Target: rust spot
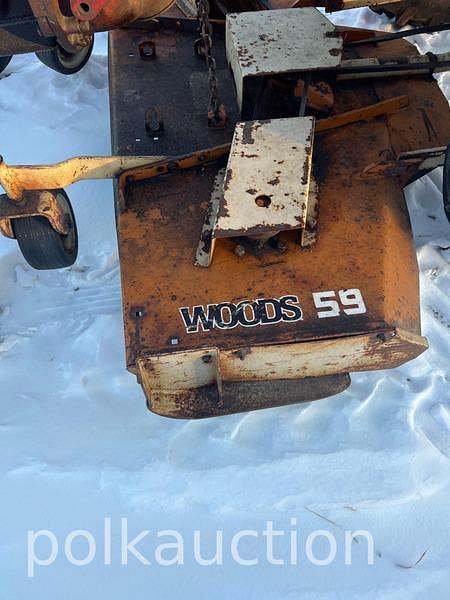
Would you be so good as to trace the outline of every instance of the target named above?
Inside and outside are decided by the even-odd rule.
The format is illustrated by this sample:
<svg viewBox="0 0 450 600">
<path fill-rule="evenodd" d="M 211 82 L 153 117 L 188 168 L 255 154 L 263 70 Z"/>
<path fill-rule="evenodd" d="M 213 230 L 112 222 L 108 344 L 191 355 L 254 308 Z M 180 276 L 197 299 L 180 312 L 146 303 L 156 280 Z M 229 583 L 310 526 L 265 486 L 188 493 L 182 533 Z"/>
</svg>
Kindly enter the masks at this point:
<svg viewBox="0 0 450 600">
<path fill-rule="evenodd" d="M 243 361 L 252 351 L 251 348 L 247 347 L 246 348 L 242 348 L 234 352 L 233 351 L 233 355 L 237 357 L 241 360 Z"/>
<path fill-rule="evenodd" d="M 301 176 L 301 181 L 303 185 L 307 185 L 307 184 L 309 180 L 309 161 L 308 156 L 305 160 L 303 167 L 302 178 Z"/>
<path fill-rule="evenodd" d="M 242 143 L 248 145 L 254 144 L 253 131 L 253 123 L 251 122 L 246 122 L 243 127 L 242 130 Z"/>
<path fill-rule="evenodd" d="M 233 172 L 232 168 L 228 168 L 227 171 L 223 184 L 223 190 L 226 191 L 229 189 L 229 185 L 233 176 Z"/>
</svg>

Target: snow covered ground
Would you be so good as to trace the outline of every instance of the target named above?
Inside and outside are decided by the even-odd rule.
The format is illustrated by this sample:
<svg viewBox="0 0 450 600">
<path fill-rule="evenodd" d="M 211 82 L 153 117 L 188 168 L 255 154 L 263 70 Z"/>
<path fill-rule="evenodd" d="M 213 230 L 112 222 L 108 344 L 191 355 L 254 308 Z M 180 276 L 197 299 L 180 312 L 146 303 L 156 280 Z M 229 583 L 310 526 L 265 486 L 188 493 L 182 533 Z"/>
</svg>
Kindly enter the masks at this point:
<svg viewBox="0 0 450 600">
<path fill-rule="evenodd" d="M 111 185 L 104 183 L 81 183 L 70 191 L 77 210 L 81 241 L 80 257 L 75 268 L 64 272 L 38 273 L 28 268 L 14 243 L 0 236 L 0 600 L 157 598 L 280 599 L 448 599 L 450 592 L 450 228 L 445 221 L 440 198 L 441 174 L 436 173 L 411 187 L 408 192 L 421 268 L 424 331 L 432 348 L 415 362 L 394 371 L 353 375 L 353 386 L 340 396 L 313 404 L 197 422 L 176 422 L 147 413 L 141 390 L 124 366 L 119 276 Z M 76 154 L 108 154 L 110 150 L 107 78 L 106 37 L 99 38 L 93 59 L 81 74 L 69 79 L 49 71 L 31 56 L 14 58 L 0 84 L 0 148 L 8 162 L 51 162 Z M 314 565 L 307 557 L 307 539 L 322 529 L 337 543 L 337 558 L 327 566 Z M 177 529 L 185 544 L 184 565 L 163 566 L 155 555 L 155 546 L 175 539 L 158 531 Z M 201 566 L 192 554 L 194 530 L 201 531 L 202 555 L 213 557 L 217 530 L 224 531 L 223 565 Z M 152 564 L 145 565 L 128 552 L 128 565 L 121 564 L 121 519 L 127 519 L 129 541 L 145 529 L 150 532 L 136 547 Z M 56 538 L 42 535 L 35 543 L 34 554 L 44 560 L 60 543 L 52 565 L 34 567 L 34 577 L 28 577 L 27 531 L 50 530 Z M 369 530 L 374 542 L 374 565 L 368 564 L 368 545 L 363 535 L 352 546 L 352 564 L 345 564 L 345 531 Z M 364 9 L 338 16 L 337 21 L 382 28 L 387 22 Z M 75 530 L 88 530 L 96 542 L 96 556 L 87 556 L 93 540 L 80 534 L 68 547 L 78 559 L 93 558 L 84 566 L 76 566 L 65 556 L 65 540 Z M 230 554 L 231 539 L 240 529 L 258 532 L 241 540 L 240 553 L 245 559 L 259 557 L 259 565 L 241 566 Z M 274 538 L 274 557 L 286 560 L 284 565 L 267 564 L 265 529 L 269 520 L 286 535 Z M 450 34 L 424 36 L 418 41 L 422 51 L 450 51 Z M 314 557 L 327 557 L 331 543 L 321 534 L 314 545 Z M 292 531 L 298 531 L 298 564 L 291 564 Z M 443 88 L 450 96 L 450 75 L 440 77 Z"/>
</svg>

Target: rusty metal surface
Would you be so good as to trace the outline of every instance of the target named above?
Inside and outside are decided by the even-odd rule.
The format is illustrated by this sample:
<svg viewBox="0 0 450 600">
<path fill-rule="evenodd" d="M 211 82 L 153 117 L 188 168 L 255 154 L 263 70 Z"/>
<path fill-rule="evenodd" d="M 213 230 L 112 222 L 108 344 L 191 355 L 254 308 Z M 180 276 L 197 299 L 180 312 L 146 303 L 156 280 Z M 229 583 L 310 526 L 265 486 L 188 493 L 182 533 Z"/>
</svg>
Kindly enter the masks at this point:
<svg viewBox="0 0 450 600">
<path fill-rule="evenodd" d="M 367 166 L 361 174 L 361 177 L 382 177 L 401 176 L 409 183 L 419 178 L 429 172 L 444 165 L 447 148 L 446 146 L 440 148 L 426 149 L 409 152 L 405 152 L 399 155 L 393 160 L 383 160 Z"/>
<path fill-rule="evenodd" d="M 244 379 L 250 381 L 278 378 L 285 379 L 294 379 L 309 376 L 329 375 L 349 371 L 353 372 L 393 368 L 399 366 L 423 353 L 429 346 L 423 337 L 397 329 L 388 329 L 362 335 L 357 335 L 325 340 L 312 341 L 304 344 L 295 343 L 272 346 L 258 346 L 247 352 L 224 351 L 220 366 L 221 377 L 225 380 Z"/>
<path fill-rule="evenodd" d="M 347 387 L 349 380 L 346 371 L 361 371 L 396 367 L 427 349 L 426 339 L 398 330 L 387 330 L 370 334 L 303 343 L 251 347 L 225 351 L 214 348 L 158 355 L 138 360 L 138 374 L 146 394 L 148 406 L 153 411 L 166 416 L 182 418 L 200 418 L 277 406 L 316 399 L 338 393 Z"/>
<path fill-rule="evenodd" d="M 10 199 L 20 201 L 27 190 L 51 190 L 64 188 L 81 180 L 98 179 L 112 179 L 118 177 L 124 172 L 158 163 L 168 157 L 162 156 L 123 156 L 101 157 L 86 156 L 72 158 L 53 165 L 8 165 L 0 156 L 0 183 Z"/>
<path fill-rule="evenodd" d="M 271 252 L 237 258 L 234 252 L 236 243 L 231 240 L 217 240 L 213 266 L 200 270 L 192 265 L 216 171 L 214 167 L 207 168 L 201 173 L 193 171 L 149 184 L 130 186 L 127 195 L 128 210 L 119 217 L 119 229 L 128 355 L 128 363 L 131 367 L 139 354 L 194 348 L 203 345 L 231 348 L 242 345 L 288 342 L 294 339 L 304 341 L 322 336 L 345 336 L 378 329 L 387 323 L 418 332 L 419 318 L 417 266 L 407 212 L 399 185 L 395 180 L 367 181 L 351 181 L 351 172 L 338 166 L 355 163 L 355 168 L 361 167 L 389 143 L 387 129 L 381 122 L 369 131 L 376 142 L 369 151 L 361 129 L 358 133 L 359 140 L 349 140 L 338 130 L 319 141 L 322 158 L 318 172 L 321 188 L 321 208 L 318 241 L 312 253 L 298 248 L 297 235 L 282 234 L 288 251 L 280 256 Z M 266 326 L 223 330 L 216 328 L 196 334 L 187 334 L 178 308 L 260 298 L 278 298 L 288 295 L 296 294 L 302 299 L 303 321 Z M 360 287 L 367 301 L 368 313 L 351 318 L 319 320 L 313 303 L 312 292 L 351 288 Z M 145 315 L 136 317 L 135 306 L 145 306 Z M 322 177 L 325 169 L 329 169 L 328 177 Z"/>
<path fill-rule="evenodd" d="M 326 8 L 327 12 L 331 12 L 357 8 L 368 6 L 377 6 L 382 7 L 386 5 L 399 5 L 408 3 L 412 0 L 296 0 L 293 4 L 297 7 L 309 7 L 313 6 Z"/>
<path fill-rule="evenodd" d="M 298 381 L 289 380 L 252 382 L 238 381 L 224 382 L 220 397 L 216 385 L 206 386 L 195 391 L 187 391 L 174 397 L 167 396 L 163 394 L 147 394 L 147 405 L 150 410 L 163 416 L 182 419 L 198 419 L 277 407 L 294 404 L 309 402 L 329 397 L 345 391 L 351 383 L 348 373 L 329 376 L 317 377 L 308 377 Z M 144 375 L 144 392 L 150 389 L 145 380 Z"/>
<path fill-rule="evenodd" d="M 98 31 L 104 31 L 128 25 L 139 19 L 150 19 L 169 9 L 175 0 L 86 0 L 82 2 L 78 0 L 71 0 L 71 6 L 75 10 L 75 14 L 58 0 L 28 0 L 32 10 L 36 18 L 43 36 L 48 37 L 56 37 L 61 46 L 68 51 L 73 51 L 86 45 L 91 34 Z"/>
<path fill-rule="evenodd" d="M 312 177 L 310 187 L 305 226 L 301 233 L 301 246 L 304 248 L 310 248 L 315 244 L 317 240 L 318 222 L 320 206 L 320 191 L 317 183 L 314 177 Z"/>
<path fill-rule="evenodd" d="M 70 0 L 70 7 L 73 14 L 75 16 L 82 21 L 90 21 L 97 17 L 100 11 L 108 4 L 108 0 Z"/>
<path fill-rule="evenodd" d="M 351 371 L 391 368 L 403 364 L 405 357 L 414 357 L 419 355 L 429 346 L 423 337 L 398 329 L 381 329 L 375 332 L 341 338 L 316 340 L 305 343 L 294 342 L 285 344 L 248 346 L 235 349 L 223 349 L 216 347 L 205 347 L 201 349 L 158 354 L 140 358 L 138 364 L 142 377 L 145 370 L 148 382 L 153 392 L 173 394 L 179 392 L 214 384 L 218 387 L 220 395 L 222 382 L 242 380 L 250 381 L 299 379 L 309 376 L 329 375 Z"/>
<path fill-rule="evenodd" d="M 90 40 L 90 34 L 89 27 L 83 27 L 81 22 L 73 16 L 64 14 L 61 10 L 61 5 L 59 0 L 28 0 L 33 13 L 36 18 L 43 37 L 55 38 L 64 49 L 69 52 L 73 52 L 86 46 Z"/>
<path fill-rule="evenodd" d="M 405 108 L 409 105 L 409 100 L 407 96 L 402 96 L 376 103 L 369 106 L 357 108 L 334 116 L 319 120 L 316 124 L 315 132 L 319 133 L 347 125 L 351 123 L 368 120 L 393 112 L 396 112 Z"/>
<path fill-rule="evenodd" d="M 170 176 L 176 173 L 194 169 L 196 168 L 203 169 L 212 164 L 220 164 L 225 160 L 229 153 L 230 149 L 230 144 L 224 144 L 222 145 L 180 156 L 164 157 L 160 160 L 155 157 L 147 157 L 146 162 L 146 166 L 141 167 L 137 167 L 124 171 L 118 179 L 117 192 L 118 206 L 120 213 L 127 209 L 127 196 L 128 186 L 141 182 L 148 182 L 150 179 L 158 177 L 160 179 L 165 176 Z M 127 162 L 127 156 L 122 158 Z M 133 157 L 128 157 L 131 162 Z"/>
<path fill-rule="evenodd" d="M 419 355 L 427 348 L 426 339 L 395 329 L 370 334 L 325 340 L 269 346 L 248 347 L 237 350 L 220 350 L 216 348 L 205 348 L 201 350 L 164 354 L 138 359 L 138 372 L 151 407 L 165 407 L 165 415 L 189 400 L 193 406 L 203 398 L 206 389 L 209 398 L 215 402 L 215 410 L 206 416 L 226 413 L 227 389 L 234 385 L 239 390 L 238 382 L 245 382 L 243 389 L 247 391 L 247 401 L 242 396 L 236 399 L 236 406 L 242 400 L 241 410 L 271 407 L 273 400 L 267 393 L 259 405 L 255 405 L 252 393 L 252 384 L 261 391 L 266 383 L 271 390 L 270 383 L 276 381 L 283 383 L 311 378 L 318 383 L 322 377 L 328 377 L 353 371 L 390 368 L 401 365 L 407 360 Z M 310 401 L 317 398 L 310 388 Z"/>
<path fill-rule="evenodd" d="M 238 116 L 237 106 L 230 73 L 224 56 L 224 24 L 214 24 L 214 42 L 218 49 L 216 56 L 222 99 L 227 108 L 228 118 L 227 128 L 215 130 L 207 127 L 207 110 L 209 102 L 208 73 L 203 59 L 193 54 L 194 42 L 198 37 L 197 26 L 188 20 L 162 20 L 159 27 L 157 23 L 154 30 L 141 30 L 119 31 L 110 34 L 110 77 L 113 154 L 160 154 L 176 156 L 230 142 Z M 157 111 L 164 124 L 164 131 L 159 133 L 148 132 L 146 116 L 150 108 Z M 142 61 L 139 54 L 139 45 L 142 41 L 153 42 L 156 52 L 155 60 Z"/>
<path fill-rule="evenodd" d="M 344 60 L 341 63 L 335 70 L 338 80 L 355 79 L 363 79 L 376 78 L 385 80 L 395 77 L 402 77 L 417 75 L 430 75 L 448 71 L 450 68 L 450 52 L 438 54 L 431 54 L 416 56 L 405 56 L 400 59 L 396 56 L 383 58 L 373 57 Z"/>
<path fill-rule="evenodd" d="M 213 237 L 213 231 L 216 224 L 220 205 L 223 195 L 223 185 L 225 174 L 225 168 L 219 170 L 215 179 L 208 208 L 205 213 L 204 221 L 196 254 L 195 265 L 202 267 L 209 267 L 211 263 L 215 244 L 215 240 Z"/>
<path fill-rule="evenodd" d="M 389 3 L 393 4 L 397 4 L 403 1 L 403 0 L 360 0 L 325 0 L 325 3 L 321 2 L 317 4 L 326 6 L 327 12 L 332 12 L 338 10 L 345 10 L 363 7 L 370 5 L 373 6 L 381 6 L 386 5 Z"/>
<path fill-rule="evenodd" d="M 439 24 L 450 20 L 450 4 L 449 0 L 398 0 L 396 3 L 388 0 L 378 7 L 395 16 L 398 27 L 403 27 L 410 23 L 419 24 Z M 372 6 L 377 3 L 369 2 Z"/>
<path fill-rule="evenodd" d="M 2 28 L 0 38 L 0 56 L 8 56 L 31 52 L 38 52 L 43 50 L 47 50 L 53 45 L 49 43 L 45 44 L 33 40 L 31 41 L 26 40 L 19 36 L 5 29 Z M 46 41 L 44 37 L 43 42 Z"/>
<path fill-rule="evenodd" d="M 412 358 L 427 347 L 420 335 L 420 315 L 417 264 L 409 219 L 400 182 L 394 179 L 362 180 L 356 175 L 371 162 L 376 162 L 383 154 L 444 145 L 450 137 L 449 106 L 435 82 L 425 77 L 392 82 L 343 82 L 334 87 L 335 101 L 333 115 L 402 95 L 408 95 L 411 105 L 402 111 L 324 133 L 316 141 L 313 171 L 321 191 L 317 244 L 307 251 L 299 246 L 296 232 L 287 232 L 280 236 L 286 251 L 235 252 L 238 240 L 217 240 L 213 264 L 205 270 L 194 266 L 195 255 L 219 164 L 129 184 L 126 189 L 127 210 L 118 217 L 128 367 L 133 371 L 157 355 L 213 349 L 226 354 L 239 353 L 246 358 L 247 349 L 293 345 L 307 348 L 309 344 L 335 342 L 336 351 L 354 337 L 372 335 L 382 343 L 387 332 L 401 330 L 400 351 L 366 345 L 358 368 L 389 367 Z M 147 90 L 165 88 L 164 69 L 152 71 L 152 86 L 141 85 L 142 68 L 130 72 L 125 54 L 138 43 L 139 34 L 112 33 L 112 81 L 113 137 L 116 147 L 134 154 L 142 142 L 135 141 L 136 111 L 131 116 L 117 90 L 130 89 L 135 98 L 143 96 L 142 124 L 151 94 Z M 161 142 L 162 153 L 178 154 L 206 146 L 204 138 L 212 134 L 200 118 L 196 102 L 185 101 L 182 117 L 171 99 L 171 88 L 162 109 L 175 120 L 165 119 L 165 127 L 181 128 L 182 134 Z M 302 317 L 271 324 L 269 318 L 248 327 L 257 306 L 295 295 Z M 338 300 L 356 288 L 363 294 L 365 312 L 355 313 L 343 304 L 338 317 L 321 318 L 315 301 L 325 292 Z M 191 316 L 194 306 L 212 310 L 213 318 L 189 333 L 180 309 L 185 308 Z M 388 42 L 379 52 L 412 53 L 412 46 L 403 42 Z M 233 327 L 224 327 L 216 315 L 227 308 L 232 313 Z M 178 410 L 174 399 L 151 409 L 169 412 Z M 185 91 L 188 74 L 181 68 L 177 85 Z M 231 132 L 217 132 L 222 143 L 231 142 Z M 174 62 L 184 42 L 179 43 L 171 56 Z M 354 50 L 347 58 L 362 56 L 364 51 Z M 203 391 L 196 396 L 201 405 Z"/>
<path fill-rule="evenodd" d="M 11 222 L 13 219 L 36 216 L 42 216 L 48 219 L 55 230 L 65 236 L 68 232 L 66 218 L 65 214 L 57 200 L 57 194 L 46 190 L 38 190 L 34 191 L 28 191 L 24 193 L 20 203 L 12 200 L 6 195 L 0 195 L 0 230 L 6 237 L 15 238 Z"/>
<path fill-rule="evenodd" d="M 28 52 L 34 52 L 44 50 L 55 45 L 54 40 L 43 37 L 29 5 L 26 0 L 16 0 L 13 2 L 2 2 L 0 12 L 0 56 L 10 56 L 16 54 Z"/>
<path fill-rule="evenodd" d="M 379 101 L 386 100 L 393 96 L 406 94 L 410 101 L 410 107 L 406 111 L 389 114 L 386 118 L 389 130 L 391 145 L 394 156 L 421 148 L 432 148 L 446 145 L 450 135 L 450 120 L 448 116 L 448 103 L 443 97 L 439 90 L 438 85 L 430 78 L 411 78 L 406 92 L 404 80 L 378 80 L 372 82 L 374 91 Z M 408 56 L 415 51 L 407 41 L 386 43 L 377 48 L 377 55 L 381 58 L 387 58 L 395 54 L 402 56 Z M 362 57 L 373 55 L 373 48 L 358 48 L 358 54 Z"/>
<path fill-rule="evenodd" d="M 129 210 L 119 219 L 128 353 L 128 365 L 133 365 L 139 353 L 188 349 L 204 344 L 232 347 L 238 344 L 279 343 L 293 339 L 306 340 L 322 335 L 353 335 L 389 323 L 417 333 L 419 329 L 419 307 L 417 293 L 417 269 L 408 216 L 400 187 L 395 180 L 367 181 L 352 180 L 357 172 L 391 146 L 390 134 L 383 120 L 370 123 L 359 123 L 321 136 L 317 153 L 316 169 L 321 189 L 321 209 L 318 242 L 312 254 L 302 252 L 289 235 L 285 235 L 288 252 L 283 256 L 247 254 L 237 261 L 233 242 L 217 243 L 216 260 L 210 269 L 198 270 L 193 265 L 195 250 L 199 239 L 216 169 L 208 168 L 203 172 L 191 172 L 147 185 L 131 186 L 128 193 Z M 179 307 L 218 303 L 243 298 L 275 298 L 297 292 L 303 299 L 304 321 L 272 327 L 203 331 L 198 336 L 186 333 L 178 311 Z M 322 290 L 338 290 L 361 284 L 370 299 L 368 313 L 353 319 L 329 320 L 326 324 L 318 319 L 310 293 Z M 413 127 L 416 112 L 427 95 L 432 98 L 433 105 L 428 116 L 435 124 L 434 141 L 450 137 L 450 132 L 437 126 L 448 107 L 436 84 L 428 81 L 406 80 L 402 90 L 411 96 L 412 106 L 398 115 L 406 125 Z M 373 101 L 377 97 L 372 86 L 342 84 L 335 112 Z M 146 305 L 147 314 L 142 318 L 133 318 L 133 307 Z M 411 128 L 403 141 L 417 144 L 420 139 Z M 189 139 L 180 138 L 179 143 L 189 145 Z M 232 278 L 223 275 L 229 271 L 233 273 Z"/>
<path fill-rule="evenodd" d="M 239 122 L 236 127 L 225 177 L 217 221 L 213 233 L 214 238 L 275 234 L 280 231 L 303 228 L 306 223 L 306 218 L 311 172 L 315 119 L 311 117 Z"/>
<path fill-rule="evenodd" d="M 334 102 L 334 96 L 331 85 L 324 81 L 319 81 L 317 82 L 311 82 L 308 88 L 307 106 L 315 111 L 328 113 L 332 109 Z M 304 80 L 300 78 L 297 82 L 294 92 L 296 97 L 302 98 L 305 90 L 305 84 Z"/>
<path fill-rule="evenodd" d="M 146 20 L 157 16 L 168 9 L 174 2 L 174 0 L 108 0 L 104 4 L 102 8 L 90 22 L 90 31 L 94 31 L 107 30 L 130 24 L 139 19 Z"/>
<path fill-rule="evenodd" d="M 341 60 L 343 44 L 342 38 L 332 23 L 315 8 L 304 8 L 240 13 L 227 15 L 226 35 L 227 58 L 234 74 L 239 104 L 242 110 L 244 91 L 244 80 L 249 77 L 274 74 L 328 69 L 338 66 Z"/>
</svg>

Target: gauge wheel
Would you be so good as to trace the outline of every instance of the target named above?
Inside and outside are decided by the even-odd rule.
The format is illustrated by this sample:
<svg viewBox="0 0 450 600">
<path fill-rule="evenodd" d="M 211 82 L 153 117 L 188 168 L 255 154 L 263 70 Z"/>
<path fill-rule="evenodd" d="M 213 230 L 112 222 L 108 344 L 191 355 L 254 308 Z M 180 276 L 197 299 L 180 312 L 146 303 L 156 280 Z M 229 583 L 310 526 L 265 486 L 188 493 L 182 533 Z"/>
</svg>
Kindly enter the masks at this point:
<svg viewBox="0 0 450 600">
<path fill-rule="evenodd" d="M 12 56 L 4 56 L 0 57 L 0 73 L 1 73 L 6 69 L 10 62 L 12 58 Z"/>
<path fill-rule="evenodd" d="M 443 187 L 443 193 L 444 209 L 448 220 L 450 223 L 450 143 L 447 148 L 444 166 Z"/>
<path fill-rule="evenodd" d="M 65 214 L 68 234 L 63 235 L 56 231 L 46 217 L 40 216 L 19 218 L 12 221 L 13 230 L 21 251 L 28 264 L 36 270 L 50 270 L 66 268 L 71 266 L 75 263 L 78 253 L 78 236 L 75 218 L 70 201 L 64 190 L 55 190 L 55 194 L 58 202 Z"/>
<path fill-rule="evenodd" d="M 90 43 L 82 49 L 74 53 L 67 52 L 59 45 L 52 49 L 36 53 L 39 60 L 45 65 L 51 69 L 61 74 L 68 75 L 74 74 L 80 71 L 88 62 L 93 50 L 94 40 L 94 36 L 92 36 Z"/>
</svg>

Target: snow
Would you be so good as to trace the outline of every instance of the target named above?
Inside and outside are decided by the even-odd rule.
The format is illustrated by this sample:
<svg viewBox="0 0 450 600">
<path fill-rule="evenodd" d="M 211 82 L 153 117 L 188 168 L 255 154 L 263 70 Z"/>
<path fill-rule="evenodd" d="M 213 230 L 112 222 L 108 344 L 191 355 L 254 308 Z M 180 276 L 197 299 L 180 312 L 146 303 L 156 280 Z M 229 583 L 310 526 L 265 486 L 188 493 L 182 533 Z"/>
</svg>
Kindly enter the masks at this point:
<svg viewBox="0 0 450 600">
<path fill-rule="evenodd" d="M 0 236 L 0 366 L 1 395 L 0 432 L 0 600 L 104 598 L 183 598 L 324 600 L 329 599 L 447 599 L 450 585 L 450 391 L 449 387 L 450 311 L 450 228 L 445 220 L 440 195 L 442 174 L 437 171 L 407 190 L 421 269 L 423 328 L 432 348 L 420 358 L 397 370 L 353 375 L 353 386 L 342 395 L 312 404 L 196 422 L 177 422 L 148 413 L 140 387 L 125 369 L 118 264 L 111 184 L 101 182 L 76 184 L 70 192 L 77 212 L 81 243 L 77 267 L 61 272 L 35 273 L 25 263 L 14 243 Z M 110 152 L 106 46 L 106 36 L 99 36 L 93 58 L 82 73 L 70 79 L 50 72 L 31 56 L 14 58 L 0 84 L 0 148 L 9 163 L 57 161 L 76 154 L 106 154 Z M 27 531 L 51 530 L 59 543 L 58 558 L 49 566 L 34 565 L 34 577 L 28 577 Z M 85 566 L 75 566 L 64 556 L 64 542 L 71 531 L 88 530 L 98 543 L 95 559 Z M 158 531 L 179 530 L 185 543 L 185 565 L 161 566 L 155 558 Z M 327 566 L 314 565 L 305 555 L 306 539 L 315 530 L 325 530 L 337 540 L 337 559 Z M 200 566 L 192 555 L 192 538 L 196 529 L 202 532 L 202 555 L 213 557 L 216 531 L 224 531 L 224 565 Z M 151 531 L 136 547 L 152 563 L 145 566 L 131 553 L 127 565 L 121 565 L 121 518 L 127 518 L 130 540 L 144 530 Z M 368 530 L 374 539 L 374 565 L 368 564 L 368 544 L 361 538 L 354 544 L 352 565 L 344 564 L 344 531 Z M 256 530 L 260 536 L 243 539 L 241 555 L 259 558 L 259 565 L 241 566 L 229 556 L 230 539 L 240 530 Z M 338 15 L 335 20 L 361 26 L 390 28 L 389 21 L 363 9 Z M 268 521 L 287 534 L 274 540 L 274 555 L 285 559 L 285 566 L 267 564 L 264 530 Z M 416 38 L 422 51 L 449 51 L 450 33 Z M 286 537 L 298 529 L 299 564 L 289 565 L 290 547 Z M 112 540 L 111 564 L 104 565 L 105 519 L 110 519 Z M 48 558 L 50 543 L 44 536 L 35 543 L 36 556 Z M 87 540 L 77 539 L 72 552 L 81 559 L 87 555 Z M 313 548 L 317 557 L 327 556 L 329 544 L 321 537 Z M 443 88 L 450 97 L 450 74 L 439 77 Z"/>
</svg>

